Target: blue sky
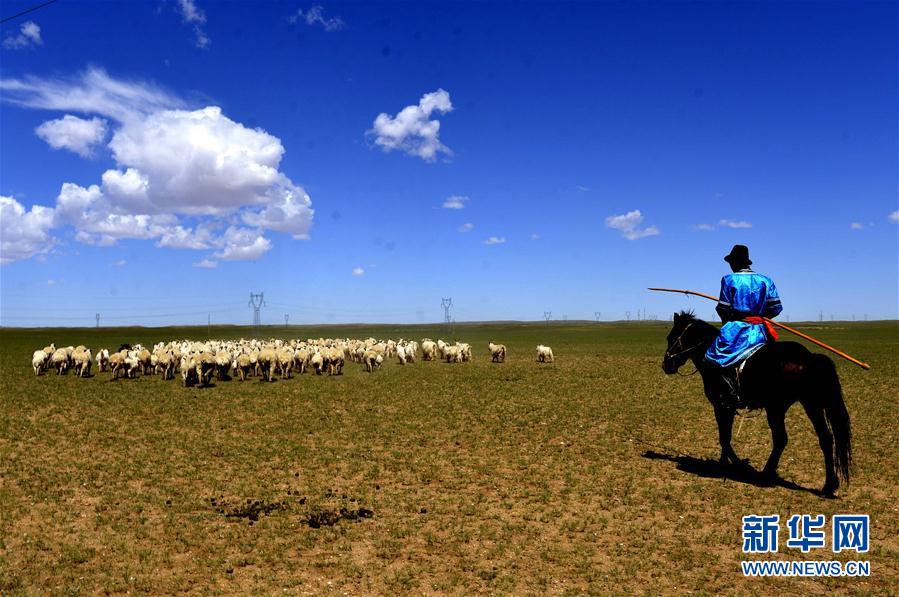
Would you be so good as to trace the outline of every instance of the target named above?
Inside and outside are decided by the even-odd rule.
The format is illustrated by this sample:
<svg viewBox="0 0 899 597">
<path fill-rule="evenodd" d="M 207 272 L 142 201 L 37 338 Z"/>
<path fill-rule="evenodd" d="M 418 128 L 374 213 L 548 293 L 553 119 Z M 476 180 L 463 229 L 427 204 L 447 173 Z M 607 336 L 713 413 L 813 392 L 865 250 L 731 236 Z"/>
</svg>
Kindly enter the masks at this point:
<svg viewBox="0 0 899 597">
<path fill-rule="evenodd" d="M 112 3 L 61 1 L 2 25 L 0 53 L 0 193 L 2 197 L 1 325 L 92 325 L 99 310 L 103 323 L 152 325 L 250 321 L 249 292 L 265 292 L 264 323 L 350 322 L 430 322 L 442 319 L 441 297 L 452 296 L 456 320 L 541 319 L 547 309 L 558 319 L 623 319 L 642 310 L 663 318 L 688 305 L 711 318 L 713 304 L 645 292 L 650 284 L 716 292 L 731 244 L 748 244 L 756 268 L 776 280 L 789 320 L 897 318 L 897 209 L 897 11 L 894 3 L 334 3 L 293 3 L 181 1 Z M 3 2 L 3 17 L 32 4 Z"/>
</svg>

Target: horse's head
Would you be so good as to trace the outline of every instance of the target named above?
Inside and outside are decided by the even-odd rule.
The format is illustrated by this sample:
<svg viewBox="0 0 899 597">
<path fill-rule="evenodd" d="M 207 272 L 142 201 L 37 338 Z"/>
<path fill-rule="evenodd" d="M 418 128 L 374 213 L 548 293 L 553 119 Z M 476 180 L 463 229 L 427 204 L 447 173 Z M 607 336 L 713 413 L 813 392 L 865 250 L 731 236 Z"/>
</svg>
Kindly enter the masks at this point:
<svg viewBox="0 0 899 597">
<path fill-rule="evenodd" d="M 668 345 L 663 359 L 662 368 L 665 373 L 670 375 L 676 373 L 698 350 L 707 346 L 704 329 L 708 324 L 696 318 L 692 312 L 686 312 L 674 313 L 673 326 L 667 338 Z"/>
</svg>

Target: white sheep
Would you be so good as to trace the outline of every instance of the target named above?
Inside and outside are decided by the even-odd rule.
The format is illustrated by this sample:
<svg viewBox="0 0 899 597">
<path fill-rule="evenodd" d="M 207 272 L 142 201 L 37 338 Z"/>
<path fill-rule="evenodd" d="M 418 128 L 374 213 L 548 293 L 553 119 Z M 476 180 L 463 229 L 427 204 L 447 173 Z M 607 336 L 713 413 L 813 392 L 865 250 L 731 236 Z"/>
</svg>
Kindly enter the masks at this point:
<svg viewBox="0 0 899 597">
<path fill-rule="evenodd" d="M 62 348 L 53 351 L 51 358 L 51 362 L 56 369 L 58 375 L 64 373 L 67 369 L 69 365 L 69 359 L 66 350 Z"/>
<path fill-rule="evenodd" d="M 302 348 L 297 348 L 294 354 L 295 367 L 300 375 L 304 373 L 309 362 L 309 351 L 304 347 Z"/>
<path fill-rule="evenodd" d="M 127 378 L 136 378 L 138 370 L 141 370 L 141 362 L 138 355 L 127 354 L 129 355 L 124 358 L 124 369 Z"/>
<path fill-rule="evenodd" d="M 316 351 L 311 355 L 310 360 L 310 365 L 316 375 L 321 375 L 324 364 L 324 360 L 323 356 L 320 352 Z"/>
<path fill-rule="evenodd" d="M 164 380 L 172 379 L 174 377 L 175 359 L 173 353 L 167 350 L 160 350 L 155 356 L 157 357 L 156 370 L 157 373 L 161 373 Z"/>
<path fill-rule="evenodd" d="M 45 368 L 47 364 L 49 359 L 49 355 L 43 350 L 38 350 L 33 353 L 32 364 L 34 371 L 36 376 L 40 375 L 41 371 Z"/>
<path fill-rule="evenodd" d="M 444 357 L 446 362 L 450 363 L 454 362 L 457 363 L 461 363 L 463 360 L 463 354 L 462 347 L 458 345 L 447 345 L 443 350 Z"/>
<path fill-rule="evenodd" d="M 294 361 L 294 349 L 287 347 L 279 350 L 276 355 L 277 364 L 279 369 L 279 373 L 282 378 L 290 379 Z"/>
<path fill-rule="evenodd" d="M 363 363 L 366 371 L 371 372 L 376 369 L 379 369 L 383 361 L 383 356 L 376 350 L 371 349 L 366 351 L 363 356 Z"/>
<path fill-rule="evenodd" d="M 502 344 L 495 344 L 492 342 L 488 343 L 488 348 L 491 354 L 492 358 L 492 362 L 504 363 L 506 354 L 506 346 Z"/>
<path fill-rule="evenodd" d="M 102 348 L 97 350 L 96 357 L 97 364 L 99 372 L 104 372 L 108 368 L 110 355 L 108 349 Z"/>
<path fill-rule="evenodd" d="M 341 375 L 344 364 L 343 352 L 341 349 L 333 348 L 325 353 L 325 364 L 330 375 Z"/>
<path fill-rule="evenodd" d="M 88 348 L 74 351 L 73 356 L 74 370 L 79 377 L 86 377 L 90 376 L 90 372 L 93 360 L 91 352 Z"/>
<path fill-rule="evenodd" d="M 257 367 L 262 378 L 270 382 L 273 381 L 274 369 L 276 365 L 277 356 L 274 350 L 270 348 L 265 348 L 260 350 L 257 357 Z"/>
<path fill-rule="evenodd" d="M 120 372 L 125 372 L 125 360 L 127 357 L 127 351 L 120 351 L 110 355 L 109 362 L 110 367 L 113 374 L 113 379 L 117 379 Z"/>
<path fill-rule="evenodd" d="M 208 385 L 216 368 L 216 359 L 210 352 L 206 351 L 194 356 L 192 362 L 196 372 L 198 386 Z"/>
<path fill-rule="evenodd" d="M 180 366 L 183 384 L 185 388 L 196 383 L 196 372 L 195 368 L 191 367 L 191 358 L 188 354 L 184 354 L 181 358 Z"/>
<path fill-rule="evenodd" d="M 217 379 L 221 381 L 229 379 L 232 360 L 230 356 L 226 351 L 223 350 L 215 354 L 215 372 Z"/>
<path fill-rule="evenodd" d="M 436 343 L 428 339 L 424 339 L 421 343 L 421 348 L 423 356 L 423 360 L 428 361 L 434 360 L 437 356 L 437 347 Z"/>
<path fill-rule="evenodd" d="M 554 358 L 552 349 L 548 346 L 542 345 L 537 345 L 537 362 L 554 362 Z"/>
<path fill-rule="evenodd" d="M 232 366 L 238 373 L 241 381 L 244 381 L 249 374 L 252 368 L 249 355 L 242 352 L 235 360 Z"/>
</svg>

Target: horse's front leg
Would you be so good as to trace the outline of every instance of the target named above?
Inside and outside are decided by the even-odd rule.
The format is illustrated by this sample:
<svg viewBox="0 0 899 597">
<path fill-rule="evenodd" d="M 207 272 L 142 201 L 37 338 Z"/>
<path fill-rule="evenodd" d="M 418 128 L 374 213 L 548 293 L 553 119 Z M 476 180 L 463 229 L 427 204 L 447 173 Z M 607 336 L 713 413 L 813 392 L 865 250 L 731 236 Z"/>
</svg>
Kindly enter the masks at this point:
<svg viewBox="0 0 899 597">
<path fill-rule="evenodd" d="M 781 456 L 788 442 L 788 437 L 785 426 L 785 409 L 770 407 L 766 409 L 767 418 L 772 435 L 772 451 L 761 474 L 770 479 L 775 479 L 777 476 L 777 470 Z"/>
<path fill-rule="evenodd" d="M 718 429 L 721 452 L 720 462 L 723 467 L 730 463 L 737 465 L 745 464 L 738 457 L 733 449 L 731 444 L 733 423 L 735 411 L 715 404 L 714 409 Z"/>
</svg>

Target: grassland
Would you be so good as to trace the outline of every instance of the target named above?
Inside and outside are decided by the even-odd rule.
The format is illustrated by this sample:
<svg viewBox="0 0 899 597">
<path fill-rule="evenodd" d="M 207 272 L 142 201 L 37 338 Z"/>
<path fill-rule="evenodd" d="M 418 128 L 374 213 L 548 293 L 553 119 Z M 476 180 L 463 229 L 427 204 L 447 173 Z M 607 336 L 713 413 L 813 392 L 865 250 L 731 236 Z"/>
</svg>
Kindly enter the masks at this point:
<svg viewBox="0 0 899 597">
<path fill-rule="evenodd" d="M 797 406 L 788 416 L 789 445 L 779 468 L 785 484 L 771 488 L 722 476 L 712 461 L 718 454 L 714 423 L 698 377 L 666 377 L 659 368 L 667 329 L 663 324 L 486 325 L 457 327 L 455 336 L 476 346 L 474 363 L 424 363 L 403 367 L 392 362 L 372 375 L 349 363 L 342 377 L 309 376 L 271 383 L 229 381 L 201 390 L 151 377 L 111 382 L 108 373 L 89 379 L 31 373 L 30 353 L 48 343 L 117 347 L 118 343 L 206 336 L 206 329 L 0 329 L 0 593 L 194 592 L 211 593 L 577 593 L 896 593 L 899 589 L 899 425 L 896 418 L 899 371 L 899 324 L 873 323 L 804 325 L 800 328 L 872 363 L 868 372 L 841 361 L 838 366 L 854 428 L 855 466 L 852 482 L 832 501 L 812 492 L 823 484 L 822 460 L 810 424 Z M 865 579 L 744 579 L 741 575 L 741 516 L 748 514 L 870 513 L 872 577 Z M 362 327 L 270 329 L 267 334 L 284 337 L 353 336 L 438 337 L 435 327 Z M 735 448 L 759 468 L 771 445 L 764 416 L 737 421 Z M 342 508 L 371 510 L 374 516 L 312 529 L 309 516 Z M 827 551 L 782 550 L 774 559 L 853 559 Z M 509 362 L 491 365 L 485 348 L 491 338 L 509 345 Z M 534 345 L 551 344 L 558 360 L 549 366 L 533 363 Z M 248 335 L 246 328 L 212 328 L 215 338 Z M 273 510 L 248 518 L 248 509 Z"/>
</svg>

